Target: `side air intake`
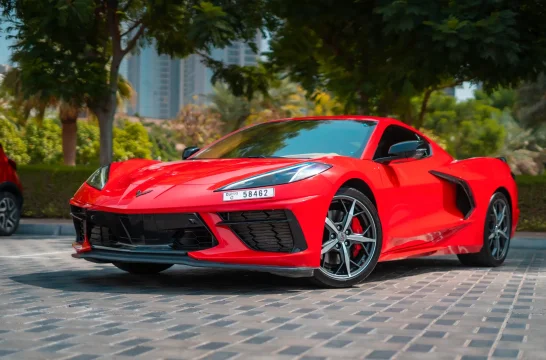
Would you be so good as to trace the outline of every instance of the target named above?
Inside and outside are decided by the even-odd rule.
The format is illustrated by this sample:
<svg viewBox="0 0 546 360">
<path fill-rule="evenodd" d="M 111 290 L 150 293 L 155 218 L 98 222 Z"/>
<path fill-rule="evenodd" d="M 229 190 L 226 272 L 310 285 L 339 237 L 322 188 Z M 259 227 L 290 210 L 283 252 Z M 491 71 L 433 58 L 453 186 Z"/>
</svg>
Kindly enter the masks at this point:
<svg viewBox="0 0 546 360">
<path fill-rule="evenodd" d="M 460 178 L 447 174 L 437 171 L 431 170 L 430 173 L 435 176 L 439 178 L 447 181 L 456 185 L 456 205 L 458 209 L 463 215 L 464 219 L 466 219 L 470 216 L 473 211 L 475 207 L 475 202 L 474 197 L 472 191 L 470 187 L 466 181 Z"/>
</svg>

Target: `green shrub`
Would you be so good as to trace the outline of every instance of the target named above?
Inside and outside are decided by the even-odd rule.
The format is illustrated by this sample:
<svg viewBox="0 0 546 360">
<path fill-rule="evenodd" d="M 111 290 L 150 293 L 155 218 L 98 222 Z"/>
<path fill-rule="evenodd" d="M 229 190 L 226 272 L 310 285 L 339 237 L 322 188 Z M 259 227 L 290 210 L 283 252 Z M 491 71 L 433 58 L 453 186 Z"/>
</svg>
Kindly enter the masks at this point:
<svg viewBox="0 0 546 360">
<path fill-rule="evenodd" d="M 142 158 L 151 159 L 151 154 L 152 144 L 150 141 L 148 133 L 145 127 L 139 122 L 122 121 L 119 127 L 114 127 L 113 138 L 113 155 L 114 161 L 121 161 L 133 158 Z"/>
<path fill-rule="evenodd" d="M 6 154 L 18 164 L 22 165 L 27 163 L 31 160 L 27 153 L 27 147 L 24 141 L 22 140 L 21 135 L 17 128 L 13 123 L 6 119 L 0 117 L 0 141 Z"/>
<path fill-rule="evenodd" d="M 84 166 L 70 167 L 59 165 L 55 166 L 49 165 L 26 165 L 18 167 L 18 173 L 24 188 L 24 196 L 23 217 L 48 218 L 69 218 L 69 206 L 68 202 L 78 189 L 87 179 L 97 167 Z"/>
<path fill-rule="evenodd" d="M 61 128 L 58 123 L 50 119 L 44 119 L 41 124 L 34 120 L 30 121 L 26 126 L 23 139 L 27 145 L 27 151 L 32 164 L 60 164 L 62 157 L 62 149 Z"/>
<path fill-rule="evenodd" d="M 100 134 L 98 125 L 88 121 L 78 121 L 77 142 L 77 152 L 76 161 L 78 165 L 84 165 L 97 164 L 99 163 L 100 143 Z"/>
</svg>

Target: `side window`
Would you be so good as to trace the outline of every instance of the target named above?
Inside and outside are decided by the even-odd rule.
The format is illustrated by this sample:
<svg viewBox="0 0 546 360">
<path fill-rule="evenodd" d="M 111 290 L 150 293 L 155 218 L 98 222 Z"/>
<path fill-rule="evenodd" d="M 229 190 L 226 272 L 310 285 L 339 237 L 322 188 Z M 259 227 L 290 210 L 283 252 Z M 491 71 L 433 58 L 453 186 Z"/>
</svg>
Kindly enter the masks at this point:
<svg viewBox="0 0 546 360">
<path fill-rule="evenodd" d="M 375 153 L 374 155 L 374 159 L 388 157 L 388 152 L 391 146 L 400 142 L 409 141 L 420 140 L 424 142 L 423 147 L 426 151 L 423 157 L 427 157 L 431 155 L 430 152 L 430 147 L 428 143 L 423 139 L 419 137 L 416 133 L 408 129 L 395 125 L 389 125 L 385 130 L 381 138 Z"/>
</svg>

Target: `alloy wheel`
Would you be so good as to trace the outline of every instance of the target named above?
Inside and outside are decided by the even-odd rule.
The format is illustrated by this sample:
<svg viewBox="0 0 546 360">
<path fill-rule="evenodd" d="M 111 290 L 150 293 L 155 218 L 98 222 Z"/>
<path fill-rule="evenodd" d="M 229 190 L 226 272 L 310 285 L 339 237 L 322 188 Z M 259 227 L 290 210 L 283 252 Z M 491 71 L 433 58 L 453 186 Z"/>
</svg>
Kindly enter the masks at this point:
<svg viewBox="0 0 546 360">
<path fill-rule="evenodd" d="M 8 197 L 3 197 L 5 198 L 0 199 L 0 228 L 3 232 L 10 233 L 13 231 L 17 224 L 19 214 L 19 210 L 16 203 L 12 198 Z"/>
<path fill-rule="evenodd" d="M 350 280 L 362 273 L 369 265 L 376 251 L 377 233 L 377 227 L 369 210 L 362 202 L 350 196 L 344 195 L 336 195 L 331 204 L 325 222 L 321 255 L 321 262 L 320 271 L 330 278 L 338 280 Z"/>
<path fill-rule="evenodd" d="M 499 260 L 505 256 L 507 252 L 510 239 L 510 222 L 508 204 L 502 199 L 500 198 L 495 200 L 488 215 L 488 231 L 489 229 L 488 241 L 491 253 L 494 259 Z"/>
</svg>

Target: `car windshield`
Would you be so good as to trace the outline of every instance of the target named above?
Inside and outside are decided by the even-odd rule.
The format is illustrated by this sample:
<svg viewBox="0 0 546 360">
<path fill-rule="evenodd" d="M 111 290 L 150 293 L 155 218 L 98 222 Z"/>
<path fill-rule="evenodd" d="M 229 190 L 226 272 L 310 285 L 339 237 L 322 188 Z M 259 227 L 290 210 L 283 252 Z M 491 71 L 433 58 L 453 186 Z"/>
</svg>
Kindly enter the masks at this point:
<svg viewBox="0 0 546 360">
<path fill-rule="evenodd" d="M 276 157 L 309 158 L 326 155 L 338 155 L 359 158 L 365 147 L 376 124 L 374 121 L 349 120 L 288 120 L 286 121 L 270 122 L 257 125 L 233 134 L 197 154 L 193 159 L 238 158 L 267 158 Z"/>
</svg>

